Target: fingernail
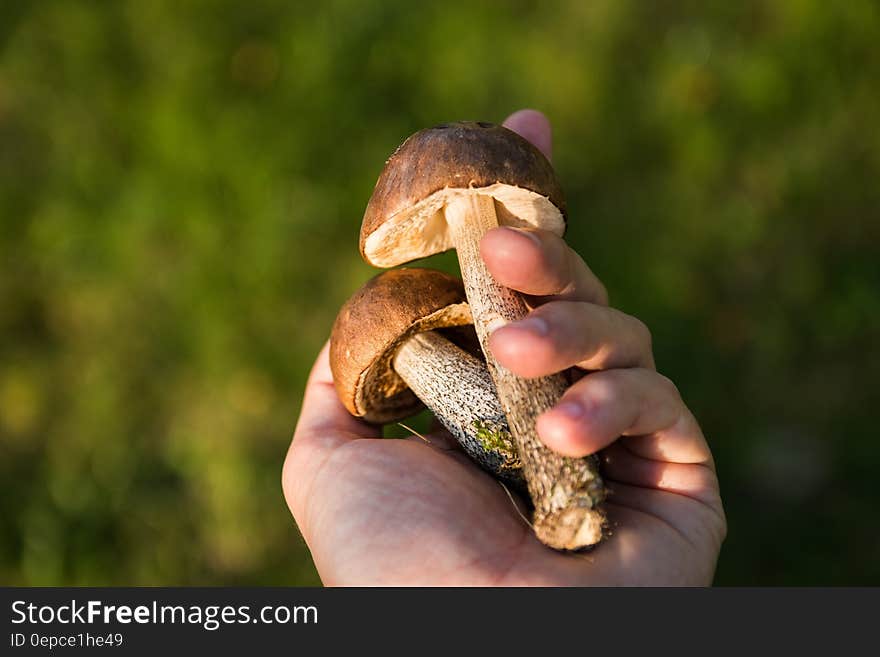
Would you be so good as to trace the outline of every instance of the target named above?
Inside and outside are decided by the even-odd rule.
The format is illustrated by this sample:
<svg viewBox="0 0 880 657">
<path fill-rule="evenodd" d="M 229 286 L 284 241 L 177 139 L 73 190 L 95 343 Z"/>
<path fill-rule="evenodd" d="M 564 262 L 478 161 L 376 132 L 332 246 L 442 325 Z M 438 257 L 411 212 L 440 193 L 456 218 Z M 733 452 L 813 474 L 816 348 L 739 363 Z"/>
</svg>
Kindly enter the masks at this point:
<svg viewBox="0 0 880 657">
<path fill-rule="evenodd" d="M 546 320 L 540 317 L 528 317 L 511 324 L 515 328 L 527 331 L 540 336 L 546 336 L 549 332 L 549 325 Z"/>
<path fill-rule="evenodd" d="M 526 237 L 534 243 L 539 246 L 541 246 L 541 241 L 537 234 L 532 230 L 527 229 L 518 227 L 510 226 L 505 226 L 504 228 L 511 231 L 515 232 L 515 233 Z"/>
<path fill-rule="evenodd" d="M 579 403 L 572 401 L 563 401 L 552 409 L 552 414 L 560 414 L 572 419 L 578 419 L 584 416 L 584 408 Z"/>
<path fill-rule="evenodd" d="M 502 327 L 507 325 L 509 322 L 502 317 L 498 316 L 490 317 L 486 322 L 486 328 L 487 332 L 491 335 L 496 330 Z"/>
</svg>

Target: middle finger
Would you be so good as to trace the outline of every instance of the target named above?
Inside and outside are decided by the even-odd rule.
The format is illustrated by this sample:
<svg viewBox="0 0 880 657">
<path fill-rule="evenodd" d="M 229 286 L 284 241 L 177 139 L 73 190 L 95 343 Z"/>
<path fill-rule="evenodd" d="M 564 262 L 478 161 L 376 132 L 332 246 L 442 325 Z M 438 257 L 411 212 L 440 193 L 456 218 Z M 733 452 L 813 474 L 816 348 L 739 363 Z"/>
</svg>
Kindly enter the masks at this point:
<svg viewBox="0 0 880 657">
<path fill-rule="evenodd" d="M 526 318 L 504 325 L 493 332 L 489 340 L 489 347 L 498 362 L 515 374 L 529 378 L 549 375 L 575 366 L 590 370 L 636 367 L 654 368 L 650 332 L 640 320 L 615 309 L 584 302 L 566 301 L 552 301 L 533 310 Z"/>
</svg>

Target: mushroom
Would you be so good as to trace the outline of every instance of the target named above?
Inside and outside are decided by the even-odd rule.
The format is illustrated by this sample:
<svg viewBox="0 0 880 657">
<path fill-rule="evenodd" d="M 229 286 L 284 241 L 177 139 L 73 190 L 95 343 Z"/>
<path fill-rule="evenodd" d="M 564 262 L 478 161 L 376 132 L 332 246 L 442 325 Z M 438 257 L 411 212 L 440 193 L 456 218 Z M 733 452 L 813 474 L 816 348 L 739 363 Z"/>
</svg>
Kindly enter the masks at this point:
<svg viewBox="0 0 880 657">
<path fill-rule="evenodd" d="M 371 279 L 346 302 L 338 314 L 331 333 L 330 362 L 337 393 L 349 412 L 370 422 L 389 423 L 418 413 L 424 403 L 459 442 L 467 454 L 490 473 L 520 489 L 524 488 L 520 463 L 486 364 L 438 332 L 445 328 L 470 326 L 471 318 L 461 281 L 442 272 L 428 269 L 404 268 L 385 272 Z"/>
<path fill-rule="evenodd" d="M 489 230 L 499 225 L 543 228 L 562 236 L 565 228 L 565 204 L 551 164 L 535 146 L 511 130 L 488 123 L 461 122 L 441 125 L 412 134 L 389 158 L 367 206 L 360 234 L 360 252 L 371 265 L 388 268 L 455 248 L 476 332 L 524 467 L 523 471 L 535 509 L 534 526 L 539 539 L 553 548 L 575 550 L 600 542 L 606 523 L 601 504 L 606 494 L 595 457 L 575 459 L 558 455 L 543 445 L 534 426 L 538 415 L 555 405 L 568 385 L 564 374 L 532 379 L 520 378 L 498 364 L 486 345 L 492 329 L 525 316 L 529 310 L 521 295 L 495 282 L 479 254 L 480 239 Z"/>
</svg>

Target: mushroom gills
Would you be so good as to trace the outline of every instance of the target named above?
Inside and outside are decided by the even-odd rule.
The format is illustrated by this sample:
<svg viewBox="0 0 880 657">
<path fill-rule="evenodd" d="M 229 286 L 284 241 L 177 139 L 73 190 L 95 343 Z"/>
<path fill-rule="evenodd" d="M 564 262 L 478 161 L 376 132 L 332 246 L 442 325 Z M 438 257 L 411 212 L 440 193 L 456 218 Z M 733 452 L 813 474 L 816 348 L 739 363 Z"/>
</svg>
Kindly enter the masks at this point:
<svg viewBox="0 0 880 657">
<path fill-rule="evenodd" d="M 464 188 L 443 188 L 412 207 L 404 209 L 391 217 L 365 240 L 364 252 L 369 261 L 376 266 L 386 267 L 449 250 L 456 246 L 444 209 L 458 199 L 476 194 L 492 197 L 496 202 L 496 210 L 499 224 L 517 227 L 540 227 L 560 235 L 564 233 L 565 223 L 560 210 L 545 197 L 528 189 L 501 183 L 478 189 Z"/>
</svg>

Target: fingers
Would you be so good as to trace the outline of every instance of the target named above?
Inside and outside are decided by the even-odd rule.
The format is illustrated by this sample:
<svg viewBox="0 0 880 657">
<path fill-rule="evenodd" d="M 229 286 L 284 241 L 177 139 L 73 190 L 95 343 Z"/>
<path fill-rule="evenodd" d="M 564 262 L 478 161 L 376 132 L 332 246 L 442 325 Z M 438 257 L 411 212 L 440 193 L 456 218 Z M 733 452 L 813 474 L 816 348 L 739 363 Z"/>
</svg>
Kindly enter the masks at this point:
<svg viewBox="0 0 880 657">
<path fill-rule="evenodd" d="M 548 447 L 566 456 L 579 457 L 594 453 L 609 446 L 622 436 L 622 444 L 634 458 L 674 464 L 702 464 L 712 467 L 711 453 L 702 432 L 674 386 L 668 379 L 649 368 L 610 370 L 588 374 L 566 391 L 559 404 L 539 417 L 537 424 L 538 433 Z"/>
<path fill-rule="evenodd" d="M 642 501 L 646 494 L 628 485 L 694 497 L 711 506 L 718 503 L 717 482 L 711 453 L 698 424 L 669 380 L 655 372 L 650 333 L 641 321 L 609 308 L 607 290 L 581 259 L 560 237 L 542 230 L 501 227 L 486 234 L 481 243 L 481 254 L 495 280 L 532 298 L 536 307 L 527 318 L 495 330 L 488 344 L 500 364 L 523 377 L 543 376 L 575 366 L 590 370 L 603 370 L 586 375 L 566 392 L 558 406 L 538 418 L 538 434 L 549 447 L 564 455 L 579 457 L 604 449 L 605 473 L 621 490 L 620 503 L 628 496 Z M 520 110 L 503 123 L 539 147 L 550 159 L 553 135 L 547 117 L 535 110 Z"/>
<path fill-rule="evenodd" d="M 546 116 L 537 110 L 523 109 L 512 114 L 504 121 L 503 125 L 517 133 L 535 145 L 549 160 L 552 156 L 552 131 L 550 123 Z"/>
<path fill-rule="evenodd" d="M 714 461 L 707 443 L 696 419 L 686 407 L 674 425 L 667 429 L 645 435 L 628 437 L 624 444 L 629 451 L 644 458 L 660 461 L 683 463 L 698 463 L 707 465 L 714 470 Z"/>
<path fill-rule="evenodd" d="M 490 338 L 489 347 L 500 364 L 522 377 L 545 376 L 575 366 L 589 370 L 605 370 L 587 375 L 568 390 L 559 405 L 538 419 L 538 432 L 549 447 L 565 455 L 584 456 L 605 448 L 622 435 L 628 454 L 646 464 L 632 472 L 654 471 L 642 481 L 652 478 L 663 465 L 669 466 L 665 475 L 672 476 L 679 464 L 704 464 L 713 469 L 712 457 L 701 430 L 670 381 L 655 372 L 650 333 L 640 320 L 609 308 L 607 290 L 579 256 L 557 235 L 537 229 L 503 227 L 487 232 L 481 243 L 481 254 L 495 280 L 530 297 L 538 307 L 524 319 L 497 329 Z M 550 158 L 552 133 L 546 116 L 533 110 L 522 110 L 508 117 L 504 124 L 538 146 Z"/>
<path fill-rule="evenodd" d="M 500 284 L 534 297 L 554 296 L 558 299 L 584 301 L 604 305 L 608 304 L 608 295 L 604 286 L 575 251 L 570 248 L 561 237 L 544 230 L 503 227 L 489 231 L 483 238 L 481 244 L 481 254 L 491 274 Z"/>
<path fill-rule="evenodd" d="M 537 296 L 560 295 L 567 299 L 587 301 L 607 305 L 607 293 L 602 285 L 577 254 L 567 247 L 561 238 L 545 231 L 528 231 L 509 228 L 501 228 L 490 232 L 484 238 L 482 253 L 492 274 L 502 284 L 529 295 Z M 552 131 L 550 123 L 546 116 L 537 110 L 525 109 L 512 114 L 503 122 L 505 126 L 521 135 L 540 149 L 550 159 L 552 152 Z"/>
<path fill-rule="evenodd" d="M 617 487 L 616 482 L 644 488 L 663 490 L 696 499 L 708 505 L 716 505 L 719 498 L 717 477 L 712 469 L 702 464 L 688 464 L 661 462 L 639 457 L 630 452 L 620 443 L 615 443 L 603 452 L 603 473 L 613 489 Z"/>
<path fill-rule="evenodd" d="M 528 378 L 548 375 L 575 366 L 590 370 L 630 367 L 654 368 L 650 333 L 641 321 L 614 309 L 582 302 L 554 301 L 534 309 L 525 319 L 497 328 L 489 338 L 489 347 L 499 363 L 517 375 Z"/>
</svg>

